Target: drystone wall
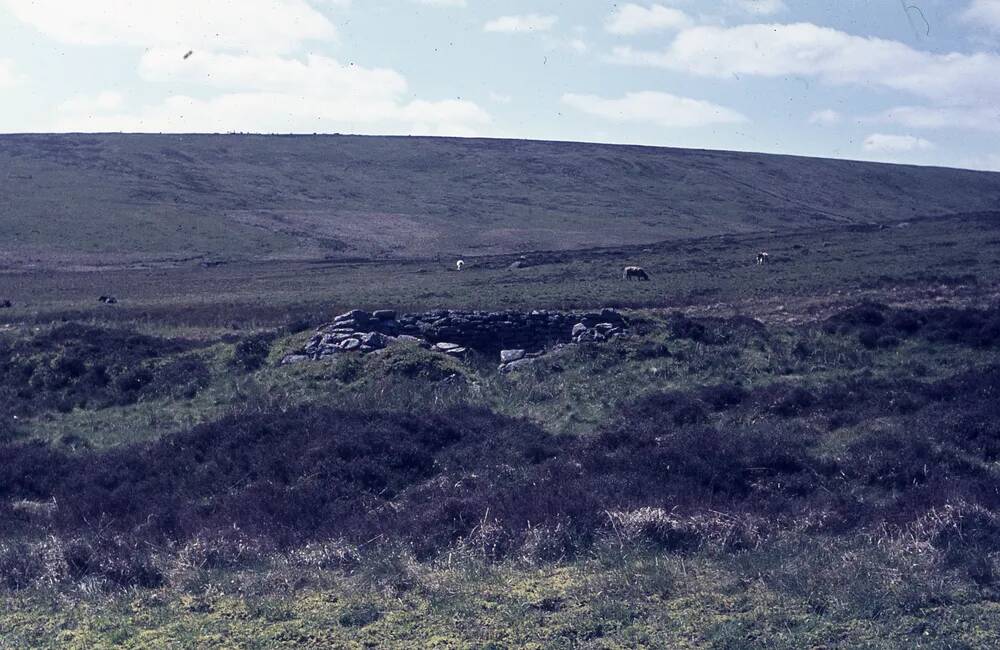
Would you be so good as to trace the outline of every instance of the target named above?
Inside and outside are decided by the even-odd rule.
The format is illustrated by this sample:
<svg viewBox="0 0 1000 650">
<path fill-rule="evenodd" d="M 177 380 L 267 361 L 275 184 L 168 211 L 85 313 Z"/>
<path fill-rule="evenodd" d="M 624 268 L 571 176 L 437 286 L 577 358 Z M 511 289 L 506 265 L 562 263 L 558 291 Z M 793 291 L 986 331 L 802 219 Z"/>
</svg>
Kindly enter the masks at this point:
<svg viewBox="0 0 1000 650">
<path fill-rule="evenodd" d="M 286 364 L 325 357 L 344 352 L 369 352 L 383 348 L 395 341 L 406 340 L 456 356 L 462 356 L 470 350 L 491 354 L 502 352 L 539 352 L 553 345 L 587 341 L 605 341 L 624 335 L 627 331 L 627 320 L 613 308 L 589 312 L 563 312 L 550 310 L 514 311 L 475 311 L 439 310 L 415 314 L 398 315 L 392 310 L 367 311 L 353 310 L 336 317 L 333 321 L 320 327 L 301 352 L 285 358 Z"/>
</svg>

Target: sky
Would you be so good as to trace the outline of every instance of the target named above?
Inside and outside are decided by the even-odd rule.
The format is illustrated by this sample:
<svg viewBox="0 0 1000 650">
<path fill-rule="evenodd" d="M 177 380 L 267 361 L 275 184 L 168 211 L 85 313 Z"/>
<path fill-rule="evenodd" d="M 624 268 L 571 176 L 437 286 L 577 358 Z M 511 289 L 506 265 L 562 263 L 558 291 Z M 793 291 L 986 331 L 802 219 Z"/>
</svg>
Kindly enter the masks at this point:
<svg viewBox="0 0 1000 650">
<path fill-rule="evenodd" d="M 0 132 L 185 132 L 334 133 L 468 136 L 562 140 L 750 151 L 1000 170 L 1000 0 L 666 0 L 636 3 L 585 0 L 0 0 Z"/>
</svg>

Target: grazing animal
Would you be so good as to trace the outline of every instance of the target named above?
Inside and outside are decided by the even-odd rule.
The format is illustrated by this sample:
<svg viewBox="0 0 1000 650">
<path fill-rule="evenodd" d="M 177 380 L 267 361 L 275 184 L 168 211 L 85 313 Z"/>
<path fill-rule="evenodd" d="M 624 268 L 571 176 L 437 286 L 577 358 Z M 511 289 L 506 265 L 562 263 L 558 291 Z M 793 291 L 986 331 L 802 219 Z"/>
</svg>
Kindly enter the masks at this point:
<svg viewBox="0 0 1000 650">
<path fill-rule="evenodd" d="M 758 253 L 756 257 L 756 261 L 757 265 L 763 265 L 769 261 L 769 254 L 763 251 Z"/>
<path fill-rule="evenodd" d="M 109 296 L 103 295 L 98 298 L 99 302 L 106 304 L 115 304 L 119 301 L 113 296 Z"/>
<path fill-rule="evenodd" d="M 465 264 L 464 260 L 458 260 L 456 263 L 456 270 L 458 271 L 462 271 L 465 265 Z"/>
<path fill-rule="evenodd" d="M 640 281 L 649 281 L 650 279 L 649 275 L 643 268 L 636 266 L 628 266 L 624 268 L 623 275 L 623 280 L 630 280 L 634 278 Z"/>
</svg>

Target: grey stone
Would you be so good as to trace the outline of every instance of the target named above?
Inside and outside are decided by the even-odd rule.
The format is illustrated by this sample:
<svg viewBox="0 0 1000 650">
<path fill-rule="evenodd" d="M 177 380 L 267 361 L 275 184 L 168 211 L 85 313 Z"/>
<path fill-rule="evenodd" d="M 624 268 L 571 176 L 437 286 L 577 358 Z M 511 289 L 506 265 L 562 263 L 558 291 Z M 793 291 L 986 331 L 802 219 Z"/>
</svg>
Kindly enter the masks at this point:
<svg viewBox="0 0 1000 650">
<path fill-rule="evenodd" d="M 509 363 L 501 364 L 498 369 L 502 373 L 508 373 L 525 367 L 531 365 L 534 361 L 534 359 L 525 358 L 520 360 L 514 361 Z"/>
<path fill-rule="evenodd" d="M 372 313 L 375 320 L 382 321 L 388 321 L 395 320 L 397 315 L 395 310 L 377 310 Z"/>
<path fill-rule="evenodd" d="M 370 321 L 372 316 L 369 312 L 362 310 L 355 309 L 337 316 L 334 319 L 334 323 L 338 323 L 346 321 L 362 321 L 360 322 Z"/>
<path fill-rule="evenodd" d="M 572 331 L 571 335 L 575 338 L 587 331 L 587 326 L 581 322 L 574 325 Z"/>
<path fill-rule="evenodd" d="M 280 365 L 291 365 L 311 360 L 310 357 L 306 355 L 296 354 L 291 354 L 284 357 L 281 361 Z"/>
<path fill-rule="evenodd" d="M 334 324 L 334 326 L 329 329 L 349 332 L 353 332 L 363 328 L 368 325 L 368 321 L 362 321 L 351 319 L 350 320 L 340 321 Z"/>
<path fill-rule="evenodd" d="M 525 349 L 510 349 L 500 351 L 501 361 L 504 363 L 508 363 L 519 360 L 524 358 L 526 353 Z"/>
<path fill-rule="evenodd" d="M 451 348 L 444 351 L 446 355 L 457 356 L 463 356 L 467 353 L 467 349 L 463 347 L 454 347 L 456 348 Z"/>
<path fill-rule="evenodd" d="M 434 345 L 435 349 L 446 352 L 452 350 L 462 347 L 459 345 L 454 343 L 444 342 L 439 342 Z"/>
<path fill-rule="evenodd" d="M 355 350 L 361 347 L 361 342 L 353 338 L 349 338 L 342 341 L 337 346 L 342 350 L 346 351 L 350 351 Z"/>
<path fill-rule="evenodd" d="M 337 326 L 333 327 L 324 328 L 321 332 L 328 334 L 351 334 L 355 332 L 354 328 Z"/>
<path fill-rule="evenodd" d="M 321 345 L 331 345 L 338 344 L 348 339 L 356 338 L 358 335 L 354 333 L 347 334 L 343 333 L 339 333 L 337 334 L 329 334 L 324 336 L 321 341 Z"/>
<path fill-rule="evenodd" d="M 379 349 L 385 347 L 389 341 L 388 337 L 378 332 L 371 332 L 361 335 L 360 340 L 363 346 L 367 346 L 373 349 Z"/>
</svg>

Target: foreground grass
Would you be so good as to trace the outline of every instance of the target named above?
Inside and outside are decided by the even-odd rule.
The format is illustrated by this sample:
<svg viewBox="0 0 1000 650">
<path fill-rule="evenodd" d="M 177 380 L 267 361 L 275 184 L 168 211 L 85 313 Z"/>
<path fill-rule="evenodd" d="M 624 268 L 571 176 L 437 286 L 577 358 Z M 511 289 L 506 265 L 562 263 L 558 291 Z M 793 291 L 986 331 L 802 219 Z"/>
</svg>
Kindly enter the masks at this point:
<svg viewBox="0 0 1000 650">
<path fill-rule="evenodd" d="M 34 363 L 51 398 L 7 406 L 34 409 L 15 438 L 0 445 L 8 461 L 2 512 L 11 532 L 0 538 L 0 648 L 209 647 L 980 648 L 1000 639 L 1000 524 L 994 487 L 999 469 L 994 396 L 1000 358 L 996 311 L 911 313 L 866 305 L 821 325 L 770 327 L 745 319 L 694 320 L 661 311 L 631 312 L 634 337 L 609 345 L 569 347 L 515 373 L 500 375 L 491 359 L 456 360 L 414 347 L 396 346 L 382 354 L 282 367 L 276 362 L 310 333 L 273 332 L 259 353 L 239 339 L 138 340 L 85 329 L 81 335 L 108 364 L 143 363 L 152 373 L 145 393 L 129 392 L 114 382 L 87 384 L 67 353 L 78 340 L 43 329 L 12 343 L 13 364 Z M 157 375 L 184 358 L 202 379 L 194 391 L 177 394 Z M 52 409 L 70 398 L 83 407 Z"/>
<path fill-rule="evenodd" d="M 987 648 L 1000 634 L 1000 603 L 984 598 L 945 594 L 945 602 L 915 609 L 864 610 L 859 598 L 819 612 L 815 598 L 794 595 L 773 586 L 765 573 L 753 579 L 735 571 L 732 562 L 700 557 L 643 554 L 532 568 L 508 564 L 488 567 L 465 559 L 449 566 L 413 566 L 390 578 L 398 584 L 390 585 L 363 572 L 311 571 L 304 575 L 277 566 L 252 571 L 205 574 L 185 588 L 54 599 L 50 596 L 25 594 L 6 600 L 0 611 L 0 648 L 270 648 L 275 647 L 582 648 Z"/>
</svg>

